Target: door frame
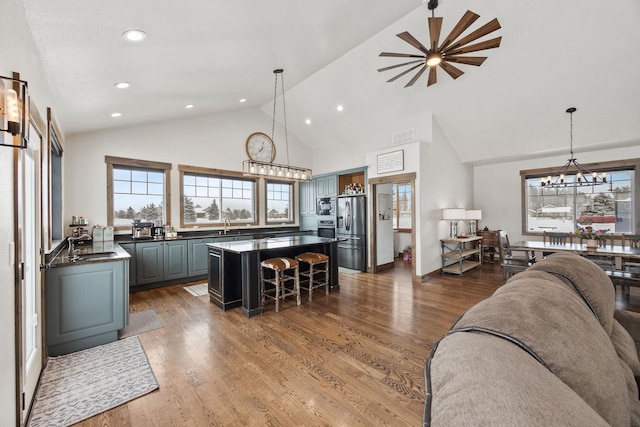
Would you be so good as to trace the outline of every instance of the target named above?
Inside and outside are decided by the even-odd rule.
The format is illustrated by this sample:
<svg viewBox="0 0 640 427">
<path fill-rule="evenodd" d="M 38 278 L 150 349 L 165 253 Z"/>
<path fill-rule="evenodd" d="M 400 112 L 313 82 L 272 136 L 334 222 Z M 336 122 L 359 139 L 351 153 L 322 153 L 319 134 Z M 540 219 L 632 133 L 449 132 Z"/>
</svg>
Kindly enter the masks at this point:
<svg viewBox="0 0 640 427">
<path fill-rule="evenodd" d="M 387 184 L 399 182 L 409 182 L 411 186 L 411 256 L 412 282 L 416 283 L 422 280 L 416 276 L 415 256 L 416 234 L 415 229 L 416 219 L 415 190 L 416 172 L 372 178 L 368 179 L 369 194 L 371 194 L 372 206 L 369 216 L 370 227 L 371 231 L 369 241 L 369 249 L 371 256 L 371 273 L 375 274 L 378 270 L 377 261 L 377 239 L 375 238 L 377 231 L 377 217 L 376 213 L 378 208 L 377 185 L 382 184 Z"/>
</svg>

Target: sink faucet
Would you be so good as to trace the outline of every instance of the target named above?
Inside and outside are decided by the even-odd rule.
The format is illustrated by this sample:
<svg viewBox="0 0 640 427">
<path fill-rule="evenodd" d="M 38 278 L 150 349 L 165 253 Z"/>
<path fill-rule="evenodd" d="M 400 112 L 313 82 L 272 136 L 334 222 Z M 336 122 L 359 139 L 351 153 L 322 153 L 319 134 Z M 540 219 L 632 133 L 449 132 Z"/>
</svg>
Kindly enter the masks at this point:
<svg viewBox="0 0 640 427">
<path fill-rule="evenodd" d="M 231 224 L 229 217 L 225 217 L 224 220 L 224 234 L 227 234 L 228 228 L 229 226 L 230 228 Z"/>
<path fill-rule="evenodd" d="M 68 237 L 68 246 L 69 244 L 68 252 L 68 256 L 70 260 L 74 261 L 78 259 L 78 256 L 75 255 L 75 252 L 74 243 L 78 241 L 92 240 L 91 236 L 87 234 L 76 237 Z"/>
</svg>

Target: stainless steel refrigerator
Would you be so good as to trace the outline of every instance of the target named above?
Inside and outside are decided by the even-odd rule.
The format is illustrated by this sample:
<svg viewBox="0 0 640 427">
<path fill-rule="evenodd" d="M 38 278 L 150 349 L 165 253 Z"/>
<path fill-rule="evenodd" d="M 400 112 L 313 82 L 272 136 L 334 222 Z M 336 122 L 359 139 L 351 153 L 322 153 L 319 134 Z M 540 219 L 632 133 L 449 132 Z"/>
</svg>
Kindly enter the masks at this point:
<svg viewBox="0 0 640 427">
<path fill-rule="evenodd" d="M 338 198 L 336 238 L 341 239 L 338 243 L 338 266 L 361 271 L 366 271 L 366 254 L 367 250 L 366 237 L 366 198 L 363 194 L 356 196 L 342 196 Z"/>
</svg>

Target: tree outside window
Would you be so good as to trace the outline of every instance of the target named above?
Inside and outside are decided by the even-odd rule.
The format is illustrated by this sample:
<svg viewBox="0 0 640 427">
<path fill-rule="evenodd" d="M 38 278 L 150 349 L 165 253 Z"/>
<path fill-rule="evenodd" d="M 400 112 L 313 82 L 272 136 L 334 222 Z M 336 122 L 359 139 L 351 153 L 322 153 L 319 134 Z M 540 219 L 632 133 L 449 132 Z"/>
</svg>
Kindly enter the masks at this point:
<svg viewBox="0 0 640 427">
<path fill-rule="evenodd" d="M 266 181 L 266 223 L 290 223 L 294 221 L 293 210 L 293 184 L 289 183 L 274 181 Z"/>
<path fill-rule="evenodd" d="M 393 183 L 393 207 L 392 211 L 393 219 L 393 226 L 394 230 L 410 230 L 412 222 L 411 201 L 411 183 L 405 182 L 407 183 Z"/>
</svg>

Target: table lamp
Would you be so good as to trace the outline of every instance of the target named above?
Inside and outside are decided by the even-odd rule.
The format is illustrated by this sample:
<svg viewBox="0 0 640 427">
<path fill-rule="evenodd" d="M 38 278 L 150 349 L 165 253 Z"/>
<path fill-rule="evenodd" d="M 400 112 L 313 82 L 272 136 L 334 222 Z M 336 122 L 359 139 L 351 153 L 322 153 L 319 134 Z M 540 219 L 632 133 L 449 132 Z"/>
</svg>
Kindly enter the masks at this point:
<svg viewBox="0 0 640 427">
<path fill-rule="evenodd" d="M 482 219 L 482 215 L 481 210 L 466 210 L 465 213 L 465 217 L 469 222 L 469 233 L 473 236 L 475 236 L 477 232 L 477 220 L 478 220 Z"/>
<path fill-rule="evenodd" d="M 442 209 L 442 220 L 450 220 L 450 238 L 455 239 L 457 236 L 457 221 L 466 218 L 465 209 L 453 208 Z"/>
</svg>

